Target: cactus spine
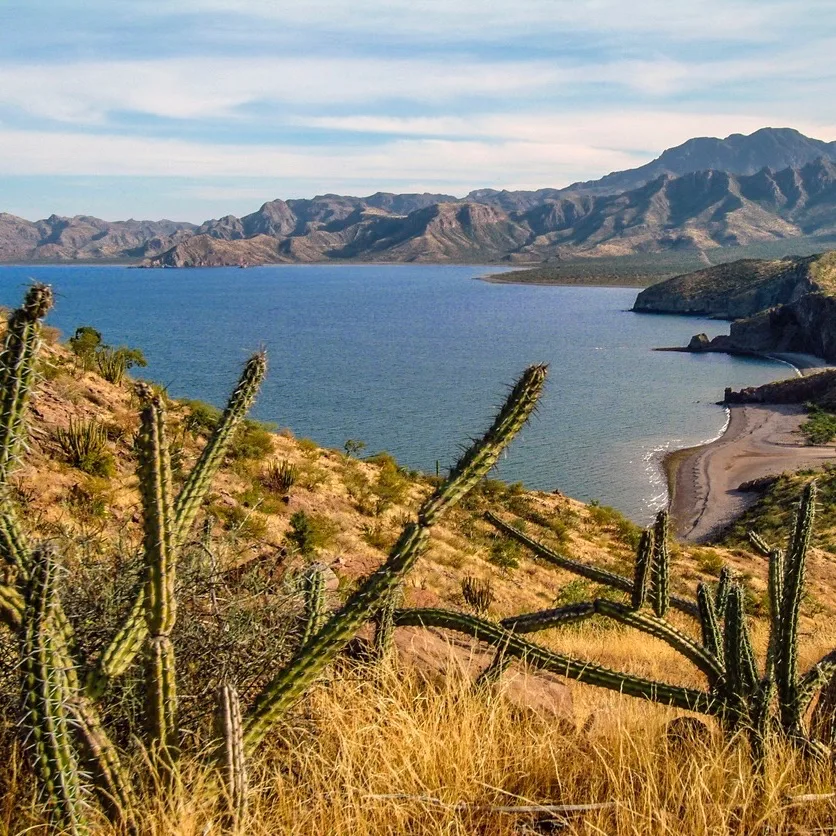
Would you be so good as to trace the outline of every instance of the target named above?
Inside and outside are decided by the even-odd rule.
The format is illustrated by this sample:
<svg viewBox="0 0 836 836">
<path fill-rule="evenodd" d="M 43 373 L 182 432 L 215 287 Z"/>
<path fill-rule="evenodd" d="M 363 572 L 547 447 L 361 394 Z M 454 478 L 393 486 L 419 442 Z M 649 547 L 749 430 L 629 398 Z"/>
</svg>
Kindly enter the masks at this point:
<svg viewBox="0 0 836 836">
<path fill-rule="evenodd" d="M 396 586 L 388 594 L 375 615 L 374 650 L 374 656 L 379 662 L 389 657 L 394 647 L 394 628 L 393 615 L 403 597 L 401 586 Z"/>
<path fill-rule="evenodd" d="M 247 749 L 251 750 L 259 745 L 270 727 L 292 703 L 297 700 L 363 623 L 377 610 L 387 594 L 400 583 L 426 548 L 430 528 L 440 514 L 456 502 L 491 470 L 502 451 L 521 428 L 534 409 L 543 387 L 546 375 L 546 366 L 532 366 L 521 376 L 487 433 L 467 451 L 452 470 L 448 478 L 419 509 L 417 523 L 407 524 L 385 563 L 371 574 L 340 610 L 334 614 L 301 652 L 268 684 L 257 698 L 245 721 L 244 737 Z"/>
</svg>

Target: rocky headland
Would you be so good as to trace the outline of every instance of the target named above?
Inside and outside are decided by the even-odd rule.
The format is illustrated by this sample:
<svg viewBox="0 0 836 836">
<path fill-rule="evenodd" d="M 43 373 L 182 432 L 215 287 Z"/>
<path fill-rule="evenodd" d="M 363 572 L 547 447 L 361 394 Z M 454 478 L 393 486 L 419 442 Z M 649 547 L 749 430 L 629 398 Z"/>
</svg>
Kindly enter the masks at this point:
<svg viewBox="0 0 836 836">
<path fill-rule="evenodd" d="M 743 260 L 675 277 L 645 289 L 637 297 L 633 310 L 637 312 L 711 316 L 732 320 L 729 334 L 710 339 L 704 334 L 695 335 L 685 350 L 750 354 L 777 353 L 798 353 L 814 355 L 829 362 L 836 362 L 836 250 L 807 257 L 790 257 L 778 260 Z"/>
</svg>

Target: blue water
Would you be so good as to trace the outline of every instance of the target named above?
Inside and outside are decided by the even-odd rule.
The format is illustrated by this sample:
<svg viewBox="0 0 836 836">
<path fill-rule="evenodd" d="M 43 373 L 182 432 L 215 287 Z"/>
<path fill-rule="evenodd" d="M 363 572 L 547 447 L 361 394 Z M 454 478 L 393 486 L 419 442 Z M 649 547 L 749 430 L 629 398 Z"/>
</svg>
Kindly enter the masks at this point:
<svg viewBox="0 0 836 836">
<path fill-rule="evenodd" d="M 650 351 L 655 346 L 683 345 L 695 333 L 724 334 L 728 323 L 684 317 L 639 315 L 629 312 L 636 289 L 501 285 L 472 280 L 491 268 L 456 266 L 326 266 L 231 269 L 141 270 L 118 267 L 0 267 L 0 304 L 16 305 L 30 277 L 53 284 L 58 301 L 49 321 L 70 336 L 78 325 L 94 325 L 108 343 L 141 347 L 150 362 L 141 375 L 167 385 L 172 394 L 223 403 L 247 355 L 263 344 L 269 350 L 270 374 L 252 414 L 337 449 L 349 438 L 365 440 L 368 452 L 388 450 L 404 465 L 430 472 L 453 463 L 464 442 L 486 426 L 509 385 L 528 364 L 547 361 L 551 367 L 549 384 L 537 417 L 520 435 L 498 467 L 500 478 L 615 506 L 642 523 L 666 500 L 659 460 L 662 451 L 705 441 L 721 433 L 727 413 L 715 404 L 726 386 L 756 385 L 792 374 L 787 365 L 764 360 Z"/>
</svg>

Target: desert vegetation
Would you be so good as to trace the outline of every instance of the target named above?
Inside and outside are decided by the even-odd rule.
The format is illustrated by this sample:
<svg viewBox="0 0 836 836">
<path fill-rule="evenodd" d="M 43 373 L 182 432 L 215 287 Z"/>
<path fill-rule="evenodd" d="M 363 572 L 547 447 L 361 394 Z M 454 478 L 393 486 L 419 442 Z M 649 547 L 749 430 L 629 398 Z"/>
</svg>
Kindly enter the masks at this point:
<svg viewBox="0 0 836 836">
<path fill-rule="evenodd" d="M 442 480 L 410 475 L 386 454 L 361 459 L 277 434 L 245 417 L 267 368 L 263 353 L 250 358 L 224 412 L 170 401 L 158 389 L 73 366 L 60 347 L 49 349 L 59 374 L 37 381 L 42 319 L 52 302 L 49 288 L 35 285 L 9 321 L 0 368 L 0 550 L 5 566 L 0 592 L 3 790 L 0 820 L 8 832 L 275 833 L 515 833 L 564 828 L 581 833 L 811 831 L 833 820 L 834 633 L 821 628 L 836 588 L 810 554 L 817 500 L 815 483 L 805 486 L 785 550 L 764 530 L 733 551 L 704 549 L 693 556 L 669 541 L 665 513 L 644 533 L 614 511 L 484 479 L 536 405 L 547 371 L 538 365 L 524 372 L 491 426 Z M 61 426 L 37 432 L 28 407 L 34 397 L 39 415 L 51 404 Z M 105 471 L 82 467 L 70 453 L 77 448 L 112 457 Z M 811 609 L 811 588 L 824 603 Z M 48 490 L 37 474 L 50 472 Z"/>
</svg>

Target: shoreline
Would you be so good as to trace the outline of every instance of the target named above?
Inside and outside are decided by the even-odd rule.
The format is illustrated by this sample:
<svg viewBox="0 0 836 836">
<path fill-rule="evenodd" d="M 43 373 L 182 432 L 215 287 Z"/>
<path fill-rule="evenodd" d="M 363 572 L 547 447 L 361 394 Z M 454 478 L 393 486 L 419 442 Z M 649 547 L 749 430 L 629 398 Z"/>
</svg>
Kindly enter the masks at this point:
<svg viewBox="0 0 836 836">
<path fill-rule="evenodd" d="M 725 431 L 718 439 L 706 444 L 674 451 L 664 457 L 663 464 L 668 483 L 670 514 L 675 533 L 680 540 L 698 543 L 711 541 L 757 501 L 760 495 L 757 490 L 739 490 L 742 484 L 780 475 L 784 472 L 820 467 L 827 462 L 836 462 L 836 445 L 807 446 L 797 431 L 807 414 L 802 404 L 733 404 L 728 407 L 731 416 Z"/>
<path fill-rule="evenodd" d="M 726 426 L 719 437 L 707 443 L 672 451 L 663 457 L 662 464 L 668 487 L 670 514 L 675 533 L 682 540 L 697 543 L 711 541 L 757 501 L 760 495 L 757 490 L 739 490 L 742 484 L 777 476 L 785 472 L 819 467 L 828 462 L 836 462 L 836 445 L 809 446 L 805 444 L 798 430 L 808 413 L 802 404 L 758 404 L 725 404 L 729 417 Z M 819 358 L 791 353 L 762 354 L 791 366 L 799 376 L 830 367 Z"/>
</svg>

